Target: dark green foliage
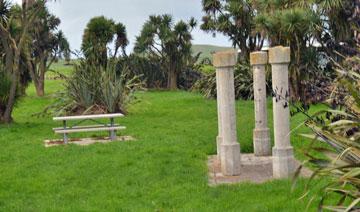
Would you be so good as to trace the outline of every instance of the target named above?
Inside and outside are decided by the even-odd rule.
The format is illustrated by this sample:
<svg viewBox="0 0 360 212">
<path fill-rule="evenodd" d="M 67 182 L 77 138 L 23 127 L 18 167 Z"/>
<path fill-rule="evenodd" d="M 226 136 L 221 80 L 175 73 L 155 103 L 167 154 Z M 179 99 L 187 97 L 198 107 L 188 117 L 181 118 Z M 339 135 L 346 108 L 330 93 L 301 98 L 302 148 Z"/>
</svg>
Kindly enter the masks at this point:
<svg viewBox="0 0 360 212">
<path fill-rule="evenodd" d="M 7 75 L 0 64 L 0 112 L 1 114 L 4 110 L 5 112 L 7 102 L 8 100 L 11 83 L 11 82 Z"/>
<path fill-rule="evenodd" d="M 178 87 L 183 90 L 190 90 L 195 84 L 197 82 L 201 79 L 202 75 L 203 74 L 199 71 L 195 69 L 188 68 L 180 73 L 178 83 Z"/>
<path fill-rule="evenodd" d="M 147 57 L 142 56 L 140 55 L 132 54 L 127 57 L 124 57 L 119 60 L 118 67 L 121 70 L 124 66 L 128 67 L 129 71 L 129 73 L 133 76 L 139 76 L 145 84 L 146 88 L 166 88 L 167 84 L 167 75 L 166 71 L 162 69 L 162 67 L 157 61 L 153 60 L 151 60 Z"/>
<path fill-rule="evenodd" d="M 161 89 L 166 88 L 168 79 L 168 73 L 164 70 L 159 61 L 155 60 L 151 60 L 150 58 L 146 57 L 136 54 L 132 54 L 127 57 L 120 58 L 119 63 L 118 61 L 117 69 L 121 70 L 124 66 L 128 67 L 130 76 L 138 76 L 144 83 L 146 87 L 152 89 L 152 88 Z M 197 71 L 195 65 L 193 70 L 190 66 L 180 73 L 179 74 L 177 84 L 178 88 L 186 90 L 189 90 L 198 79 L 200 79 L 201 74 Z"/>
</svg>

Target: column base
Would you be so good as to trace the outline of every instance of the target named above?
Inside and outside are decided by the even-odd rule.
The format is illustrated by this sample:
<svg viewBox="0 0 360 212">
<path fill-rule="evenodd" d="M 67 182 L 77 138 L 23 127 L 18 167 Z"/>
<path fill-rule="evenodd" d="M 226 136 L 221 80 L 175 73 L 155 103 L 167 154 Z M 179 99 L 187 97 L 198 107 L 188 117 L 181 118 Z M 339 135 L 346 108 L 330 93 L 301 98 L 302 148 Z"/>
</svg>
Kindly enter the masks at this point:
<svg viewBox="0 0 360 212">
<path fill-rule="evenodd" d="M 271 147 L 270 132 L 269 128 L 264 128 L 266 129 L 254 129 L 253 132 L 253 138 L 254 152 L 255 156 L 270 156 L 271 154 Z"/>
<path fill-rule="evenodd" d="M 227 144 L 222 143 L 221 146 L 221 166 L 222 174 L 226 176 L 235 176 L 240 175 L 241 161 L 240 149 L 240 145 L 239 143 L 235 143 Z"/>
<path fill-rule="evenodd" d="M 221 136 L 217 136 L 216 140 L 217 146 L 217 154 L 218 160 L 221 160 L 221 149 L 222 137 Z"/>
<path fill-rule="evenodd" d="M 296 167 L 294 155 L 292 147 L 281 148 L 275 147 L 273 149 L 273 177 L 276 178 L 288 178 L 293 176 L 296 171 Z"/>
</svg>

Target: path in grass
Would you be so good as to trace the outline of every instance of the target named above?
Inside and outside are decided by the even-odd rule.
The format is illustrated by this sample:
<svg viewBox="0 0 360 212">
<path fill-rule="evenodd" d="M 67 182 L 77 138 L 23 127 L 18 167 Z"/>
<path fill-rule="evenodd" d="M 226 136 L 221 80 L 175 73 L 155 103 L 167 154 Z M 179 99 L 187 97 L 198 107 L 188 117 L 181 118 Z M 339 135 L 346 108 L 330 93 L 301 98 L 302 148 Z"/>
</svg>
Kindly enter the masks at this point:
<svg viewBox="0 0 360 212">
<path fill-rule="evenodd" d="M 287 180 L 278 180 L 261 185 L 243 184 L 210 188 L 207 184 L 207 155 L 215 153 L 215 139 L 217 132 L 216 102 L 203 99 L 200 95 L 184 92 L 154 92 L 138 93 L 139 102 L 130 107 L 128 116 L 120 121 L 128 128 L 123 134 L 134 136 L 138 141 L 126 143 L 97 144 L 85 147 L 71 145 L 46 149 L 43 145 L 43 139 L 56 138 L 51 129 L 57 126 L 49 117 L 36 118 L 31 115 L 42 110 L 51 100 L 51 96 L 40 98 L 36 97 L 32 86 L 26 97 L 18 103 L 14 116 L 16 123 L 10 126 L 0 125 L 0 211 L 49 211 L 56 210 L 60 211 L 115 210 L 123 209 L 133 211 L 150 210 L 174 210 L 219 211 L 226 210 L 249 211 L 303 211 L 307 202 L 297 200 L 303 190 L 290 191 L 291 182 Z M 238 135 L 243 151 L 252 152 L 251 136 L 254 123 L 252 102 L 238 101 L 237 105 L 238 121 Z M 47 91 L 51 93 L 60 88 L 58 81 L 47 81 Z M 292 140 L 296 147 L 302 146 L 301 138 L 293 133 Z M 303 116 L 296 116 L 292 121 L 293 128 L 303 120 Z M 271 127 L 272 118 L 268 118 Z M 301 180 L 299 187 L 305 184 Z"/>
</svg>

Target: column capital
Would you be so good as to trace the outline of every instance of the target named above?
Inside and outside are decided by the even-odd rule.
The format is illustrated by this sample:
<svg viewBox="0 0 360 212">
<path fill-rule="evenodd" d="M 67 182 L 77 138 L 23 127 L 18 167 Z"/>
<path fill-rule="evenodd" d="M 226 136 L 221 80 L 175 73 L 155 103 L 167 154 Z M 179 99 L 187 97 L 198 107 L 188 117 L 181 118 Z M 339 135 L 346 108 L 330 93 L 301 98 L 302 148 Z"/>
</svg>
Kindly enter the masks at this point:
<svg viewBox="0 0 360 212">
<path fill-rule="evenodd" d="M 229 50 L 231 51 L 225 51 L 217 52 L 214 54 L 213 55 L 213 63 L 216 69 L 217 68 L 223 68 L 232 67 L 236 65 L 237 61 L 237 52 L 233 50 Z"/>
<path fill-rule="evenodd" d="M 261 51 L 255 51 L 257 52 L 252 52 L 250 55 L 250 64 L 253 65 L 266 65 L 268 62 L 268 56 L 267 52 Z"/>
<path fill-rule="evenodd" d="M 276 46 L 277 47 L 270 48 L 269 51 L 269 62 L 272 64 L 285 64 L 290 63 L 291 60 L 290 55 L 290 47 Z"/>
</svg>

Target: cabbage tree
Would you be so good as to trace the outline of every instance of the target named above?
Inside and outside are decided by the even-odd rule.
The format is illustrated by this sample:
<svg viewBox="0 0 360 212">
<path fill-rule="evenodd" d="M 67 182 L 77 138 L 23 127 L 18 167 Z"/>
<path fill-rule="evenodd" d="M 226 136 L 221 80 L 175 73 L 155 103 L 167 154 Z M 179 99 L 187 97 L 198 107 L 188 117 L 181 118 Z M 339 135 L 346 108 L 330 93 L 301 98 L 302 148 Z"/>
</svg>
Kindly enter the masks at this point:
<svg viewBox="0 0 360 212">
<path fill-rule="evenodd" d="M 167 74 L 167 85 L 168 89 L 177 89 L 178 87 L 177 83 L 179 74 L 193 62 L 191 47 L 192 47 L 192 37 L 191 33 L 196 25 L 196 21 L 192 18 L 189 22 L 180 21 L 174 24 L 172 16 L 165 14 L 166 15 L 150 16 L 148 21 L 143 26 L 141 33 L 136 39 L 136 43 L 134 49 L 135 53 L 142 54 L 154 60 L 159 62 Z"/>
</svg>

